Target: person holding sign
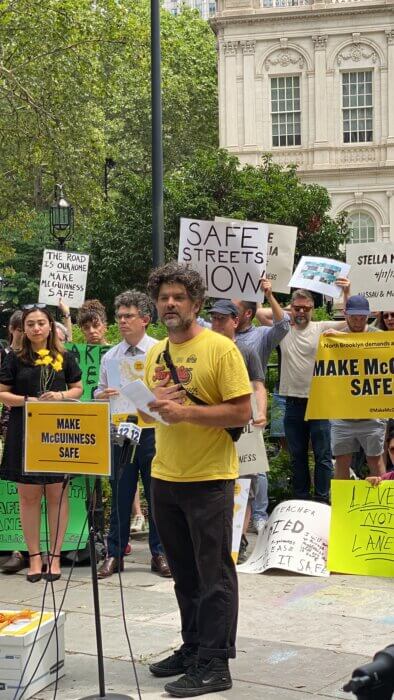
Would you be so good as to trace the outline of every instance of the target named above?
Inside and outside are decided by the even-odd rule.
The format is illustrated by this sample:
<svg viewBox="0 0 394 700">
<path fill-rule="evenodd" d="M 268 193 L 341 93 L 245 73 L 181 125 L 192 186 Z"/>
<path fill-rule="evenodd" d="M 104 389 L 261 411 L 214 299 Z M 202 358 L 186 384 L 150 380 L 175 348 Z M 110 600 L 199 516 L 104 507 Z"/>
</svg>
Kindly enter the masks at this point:
<svg viewBox="0 0 394 700">
<path fill-rule="evenodd" d="M 330 425 L 328 420 L 305 420 L 305 415 L 319 339 L 321 334 L 329 328 L 342 329 L 346 326 L 345 322 L 334 322 L 330 321 L 312 322 L 314 306 L 313 296 L 308 290 L 300 289 L 293 292 L 291 299 L 290 317 L 291 321 L 291 330 L 280 344 L 282 358 L 279 394 L 286 397 L 284 426 L 291 459 L 293 475 L 293 493 L 296 498 L 306 500 L 310 498 L 311 480 L 309 466 L 309 441 L 311 441 L 315 460 L 314 483 L 314 495 L 317 501 L 328 503 L 332 473 L 332 459 L 330 443 Z M 344 290 L 344 296 L 348 296 L 349 284 L 348 278 L 338 278 L 335 283 Z"/>
<path fill-rule="evenodd" d="M 60 555 L 62 543 L 68 520 L 68 505 L 66 483 L 62 475 L 23 475 L 23 462 L 24 407 L 26 401 L 77 399 L 82 395 L 81 372 L 72 354 L 64 350 L 57 337 L 54 319 L 44 304 L 31 304 L 24 307 L 22 317 L 23 336 L 21 348 L 8 354 L 0 370 L 0 401 L 11 408 L 10 416 L 0 474 L 1 478 L 18 483 L 21 522 L 30 560 L 27 578 L 28 582 L 38 582 L 42 577 L 42 563 L 40 544 L 41 499 L 44 492 L 47 500 L 50 541 L 49 572 L 43 574 L 48 581 L 60 578 Z"/>
<path fill-rule="evenodd" d="M 350 479 L 350 469 L 353 455 L 361 448 L 363 449 L 371 472 L 374 476 L 380 476 L 385 473 L 384 458 L 383 460 L 386 426 L 386 421 L 379 419 L 361 419 L 357 420 L 333 420 L 331 431 L 332 452 L 336 459 L 335 472 L 335 479 Z M 339 335 L 343 333 L 355 333 L 376 332 L 376 328 L 367 325 L 370 309 L 368 300 L 363 295 L 355 295 L 348 298 L 345 307 L 346 328 L 341 331 L 331 328 L 325 331 L 324 335 L 328 336 Z"/>
<path fill-rule="evenodd" d="M 167 692 L 178 697 L 193 697 L 200 694 L 225 690 L 233 686 L 227 659 L 235 657 L 235 645 L 238 604 L 237 576 L 232 556 L 232 532 L 235 480 L 238 474 L 238 459 L 231 431 L 248 423 L 251 417 L 250 386 L 244 360 L 233 341 L 199 325 L 196 319 L 204 301 L 205 285 L 199 273 L 183 264 L 173 262 L 152 271 L 148 283 L 148 289 L 156 304 L 159 317 L 168 329 L 168 340 L 162 340 L 149 351 L 145 368 L 145 382 L 157 398 L 148 406 L 159 413 L 163 422 L 156 425 L 156 454 L 152 463 L 152 500 L 154 516 L 175 583 L 175 590 L 181 615 L 183 644 L 180 649 L 162 661 L 151 664 L 150 671 L 158 677 L 186 674 L 164 686 Z"/>
</svg>

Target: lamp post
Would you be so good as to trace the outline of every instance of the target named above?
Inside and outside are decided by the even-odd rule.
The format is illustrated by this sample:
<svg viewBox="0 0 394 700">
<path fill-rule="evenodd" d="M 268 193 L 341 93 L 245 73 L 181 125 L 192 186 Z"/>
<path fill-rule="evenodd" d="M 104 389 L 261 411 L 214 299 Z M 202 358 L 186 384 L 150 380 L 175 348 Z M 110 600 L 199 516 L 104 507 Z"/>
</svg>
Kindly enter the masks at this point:
<svg viewBox="0 0 394 700">
<path fill-rule="evenodd" d="M 152 117 L 152 235 L 153 257 L 153 267 L 163 264 L 164 260 L 163 183 L 163 157 L 162 134 L 162 110 L 161 87 L 161 55 L 160 32 L 160 0 L 151 0 L 151 95 Z"/>
<path fill-rule="evenodd" d="M 50 232 L 57 241 L 60 250 L 65 250 L 66 241 L 74 234 L 74 212 L 73 208 L 69 203 L 64 196 L 62 184 L 56 184 L 55 189 L 55 200 L 50 206 L 49 210 Z"/>
</svg>

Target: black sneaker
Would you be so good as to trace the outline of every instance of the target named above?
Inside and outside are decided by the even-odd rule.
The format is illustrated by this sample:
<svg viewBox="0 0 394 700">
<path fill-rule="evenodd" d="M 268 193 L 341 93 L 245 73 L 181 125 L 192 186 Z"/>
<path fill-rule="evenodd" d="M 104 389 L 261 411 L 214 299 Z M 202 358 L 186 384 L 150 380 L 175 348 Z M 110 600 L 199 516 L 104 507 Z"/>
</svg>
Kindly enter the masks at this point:
<svg viewBox="0 0 394 700">
<path fill-rule="evenodd" d="M 227 659 L 213 658 L 208 662 L 204 663 L 200 661 L 190 668 L 187 673 L 177 680 L 166 684 L 164 688 L 166 692 L 175 697 L 193 697 L 212 692 L 216 692 L 226 690 L 232 688 L 232 682 Z"/>
<path fill-rule="evenodd" d="M 158 662 L 151 664 L 149 667 L 150 672 L 157 677 L 167 677 L 187 673 L 188 669 L 196 663 L 197 659 L 197 649 L 190 648 L 182 646 L 180 649 L 176 650 L 173 654 Z"/>
<path fill-rule="evenodd" d="M 247 552 L 248 544 L 249 544 L 247 539 L 245 535 L 243 534 L 242 534 L 240 546 L 238 555 L 237 564 L 241 564 L 245 562 L 246 561 L 248 557 Z"/>
</svg>

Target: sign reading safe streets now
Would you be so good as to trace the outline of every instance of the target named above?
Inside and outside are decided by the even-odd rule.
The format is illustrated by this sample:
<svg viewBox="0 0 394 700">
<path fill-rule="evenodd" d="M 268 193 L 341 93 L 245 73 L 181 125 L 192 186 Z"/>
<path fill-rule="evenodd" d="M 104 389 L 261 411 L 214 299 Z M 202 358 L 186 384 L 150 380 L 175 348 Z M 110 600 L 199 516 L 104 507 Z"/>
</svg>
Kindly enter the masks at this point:
<svg viewBox="0 0 394 700">
<path fill-rule="evenodd" d="M 188 219 L 181 219 L 178 261 L 186 263 L 199 272 L 205 281 L 208 296 L 215 298 L 235 298 L 247 301 L 263 301 L 264 295 L 260 288 L 260 278 L 265 276 L 267 261 L 268 226 L 264 224 L 249 224 L 232 222 L 228 223 Z"/>
</svg>

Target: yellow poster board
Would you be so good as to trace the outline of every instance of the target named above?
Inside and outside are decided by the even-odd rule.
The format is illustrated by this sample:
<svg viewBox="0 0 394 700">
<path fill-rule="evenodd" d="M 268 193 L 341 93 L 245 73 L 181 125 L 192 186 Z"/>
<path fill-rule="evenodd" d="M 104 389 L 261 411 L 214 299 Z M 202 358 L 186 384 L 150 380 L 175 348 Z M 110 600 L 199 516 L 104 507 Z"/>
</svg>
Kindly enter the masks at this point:
<svg viewBox="0 0 394 700">
<path fill-rule="evenodd" d="M 374 576 L 394 577 L 394 480 L 382 481 L 377 488 L 365 481 L 353 481 L 331 480 L 331 498 L 332 502 L 331 523 L 328 547 L 328 569 L 333 572 Z"/>
<path fill-rule="evenodd" d="M 43 473 L 75 475 L 79 474 L 109 476 L 111 472 L 110 426 L 109 404 L 105 402 L 74 403 L 70 402 L 32 402 L 26 402 L 25 419 L 25 474 Z"/>
<path fill-rule="evenodd" d="M 321 336 L 316 358 L 305 419 L 387 419 L 394 416 L 394 332 L 351 333 L 335 336 Z"/>
</svg>

